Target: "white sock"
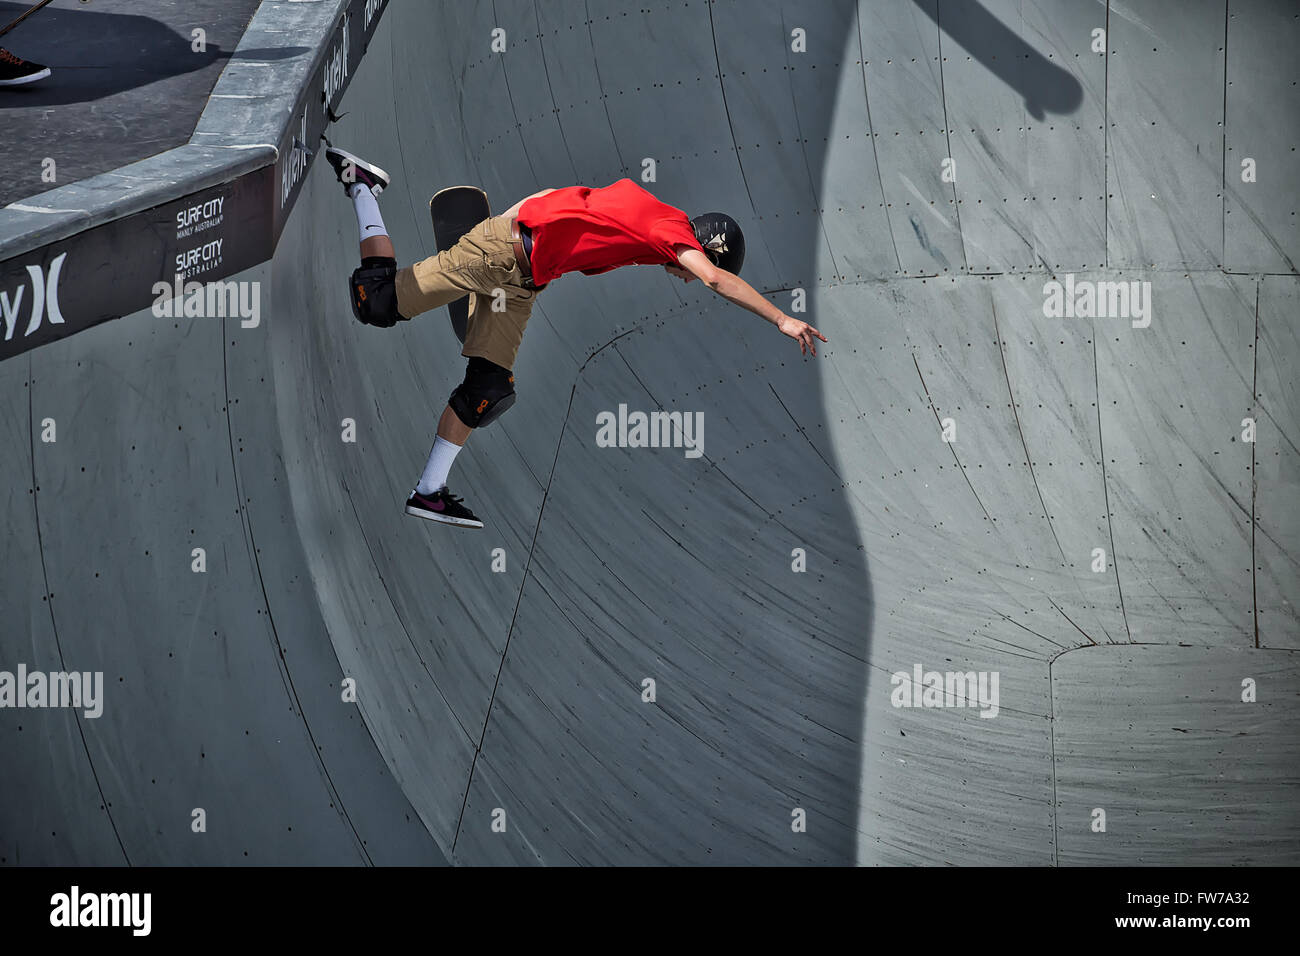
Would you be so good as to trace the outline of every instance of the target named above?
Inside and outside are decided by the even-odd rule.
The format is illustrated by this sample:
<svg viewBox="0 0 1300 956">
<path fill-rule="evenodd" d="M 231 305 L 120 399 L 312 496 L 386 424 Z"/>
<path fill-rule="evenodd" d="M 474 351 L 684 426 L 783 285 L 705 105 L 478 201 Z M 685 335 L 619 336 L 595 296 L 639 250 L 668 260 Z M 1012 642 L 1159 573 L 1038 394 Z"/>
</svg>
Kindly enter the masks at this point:
<svg viewBox="0 0 1300 956">
<path fill-rule="evenodd" d="M 426 465 L 416 489 L 420 494 L 429 495 L 445 487 L 452 464 L 462 447 L 440 437 L 436 437 Z"/>
<path fill-rule="evenodd" d="M 351 190 L 351 194 L 358 219 L 360 238 L 363 241 L 369 238 L 388 235 L 381 216 L 376 198 L 370 190 L 363 183 L 356 183 Z"/>
</svg>

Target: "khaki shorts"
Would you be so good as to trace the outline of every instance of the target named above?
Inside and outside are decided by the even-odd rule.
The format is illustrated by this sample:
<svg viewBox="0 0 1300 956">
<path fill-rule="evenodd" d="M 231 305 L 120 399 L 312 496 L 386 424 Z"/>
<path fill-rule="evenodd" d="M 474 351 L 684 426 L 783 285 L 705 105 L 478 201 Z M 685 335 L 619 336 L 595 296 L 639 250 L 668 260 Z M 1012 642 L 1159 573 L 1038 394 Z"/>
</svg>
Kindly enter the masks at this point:
<svg viewBox="0 0 1300 956">
<path fill-rule="evenodd" d="M 499 216 L 487 219 L 477 225 L 453 247 L 398 271 L 395 279 L 398 311 L 408 318 L 447 304 L 469 293 L 472 297 L 462 356 L 480 356 L 510 371 L 513 367 L 526 325 L 538 290 L 526 286 L 510 243 L 510 220 Z M 493 311 L 493 303 L 500 301 L 505 311 Z"/>
</svg>

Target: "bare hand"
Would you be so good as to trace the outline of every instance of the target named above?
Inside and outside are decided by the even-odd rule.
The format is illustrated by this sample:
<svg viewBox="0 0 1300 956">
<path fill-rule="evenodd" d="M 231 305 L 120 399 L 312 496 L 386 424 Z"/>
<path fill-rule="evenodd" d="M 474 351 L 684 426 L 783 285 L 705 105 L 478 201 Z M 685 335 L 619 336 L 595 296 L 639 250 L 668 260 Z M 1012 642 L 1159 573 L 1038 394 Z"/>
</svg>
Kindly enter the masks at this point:
<svg viewBox="0 0 1300 956">
<path fill-rule="evenodd" d="M 806 355 L 810 351 L 816 357 L 815 339 L 819 339 L 824 342 L 829 341 L 818 330 L 807 323 L 787 315 L 779 321 L 778 327 L 783 334 L 795 339 L 800 343 L 801 353 Z"/>
</svg>

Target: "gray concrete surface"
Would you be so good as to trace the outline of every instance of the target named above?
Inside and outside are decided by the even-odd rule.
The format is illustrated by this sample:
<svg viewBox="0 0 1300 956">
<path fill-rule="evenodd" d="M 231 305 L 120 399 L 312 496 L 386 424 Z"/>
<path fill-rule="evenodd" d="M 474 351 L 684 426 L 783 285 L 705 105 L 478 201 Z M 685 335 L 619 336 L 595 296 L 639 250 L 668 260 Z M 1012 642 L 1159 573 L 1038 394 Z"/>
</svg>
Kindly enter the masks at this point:
<svg viewBox="0 0 1300 956">
<path fill-rule="evenodd" d="M 1299 23 L 1285 3 L 945 3 L 635 4 L 398 2 L 390 8 L 328 135 L 398 174 L 380 204 L 403 261 L 432 250 L 427 196 L 453 182 L 482 183 L 498 209 L 541 186 L 606 183 L 656 162 L 655 194 L 687 210 L 727 209 L 747 228 L 747 278 L 788 311 L 796 289 L 831 342 L 812 360 L 759 320 L 651 267 L 556 281 L 539 299 L 516 369 L 519 404 L 458 457 L 452 485 L 489 523 L 481 533 L 449 533 L 401 514 L 462 361 L 442 312 L 384 331 L 357 326 L 342 294 L 357 253 L 351 205 L 318 162 L 271 262 L 240 277 L 262 283 L 261 326 L 129 316 L 0 364 L 5 420 L 0 661 L 106 670 L 105 717 L 0 710 L 0 747 L 19 787 L 0 801 L 0 857 L 6 862 L 307 862 L 909 864 L 1247 864 L 1300 862 L 1296 742 L 1300 521 L 1297 517 L 1297 95 L 1287 76 Z M 596 415 L 619 408 L 704 413 L 704 453 L 596 446 Z M 1153 319 L 1045 317 L 1045 282 L 1149 281 Z M 997 673 L 997 716 L 973 707 L 894 707 L 892 674 L 921 671 Z M 190 833 L 194 806 L 209 808 L 209 834 Z M 208 574 L 190 572 L 194 546 L 208 549 Z M 1241 182 L 1238 157 L 1257 160 L 1257 182 Z M 356 680 L 358 703 L 339 701 L 344 677 Z M 40 441 L 45 418 L 58 421 L 58 443 Z M 1258 421 L 1258 442 L 1241 441 L 1244 418 Z M 226 78 L 257 65 L 236 57 Z"/>
<path fill-rule="evenodd" d="M 51 76 L 38 83 L 0 91 L 0 156 L 9 172 L 0 183 L 0 207 L 48 191 L 54 184 L 70 184 L 187 143 L 217 80 L 261 0 L 57 0 L 0 40 L 6 48 L 25 59 L 51 67 Z M 0 0 L 0 24 L 8 24 L 32 5 L 25 0 Z M 203 30 L 201 45 L 193 31 Z"/>
</svg>

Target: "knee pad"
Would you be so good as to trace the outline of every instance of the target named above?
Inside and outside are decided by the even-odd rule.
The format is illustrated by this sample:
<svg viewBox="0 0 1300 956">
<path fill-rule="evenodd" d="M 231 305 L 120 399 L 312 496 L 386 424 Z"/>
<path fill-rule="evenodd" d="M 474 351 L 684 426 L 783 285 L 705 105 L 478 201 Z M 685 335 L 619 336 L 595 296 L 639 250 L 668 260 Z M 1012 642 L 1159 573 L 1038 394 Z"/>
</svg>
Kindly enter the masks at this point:
<svg viewBox="0 0 1300 956">
<path fill-rule="evenodd" d="M 513 372 L 475 355 L 469 359 L 465 379 L 451 394 L 448 403 L 457 416 L 467 427 L 480 428 L 492 423 L 514 404 L 516 398 Z"/>
<path fill-rule="evenodd" d="M 388 257 L 367 257 L 351 275 L 349 284 L 350 298 L 354 314 L 358 320 L 364 324 L 387 328 L 407 319 L 397 311 L 397 299 L 395 286 L 396 260 Z"/>
</svg>

